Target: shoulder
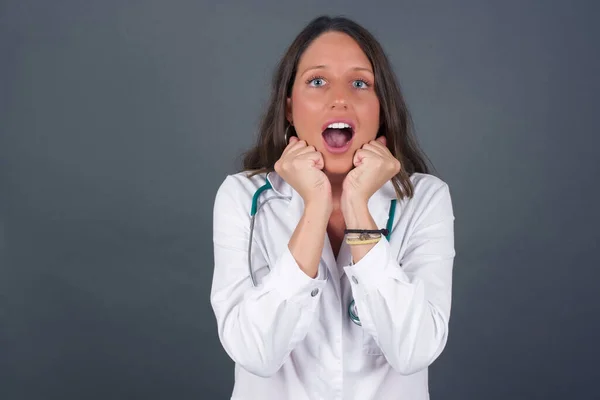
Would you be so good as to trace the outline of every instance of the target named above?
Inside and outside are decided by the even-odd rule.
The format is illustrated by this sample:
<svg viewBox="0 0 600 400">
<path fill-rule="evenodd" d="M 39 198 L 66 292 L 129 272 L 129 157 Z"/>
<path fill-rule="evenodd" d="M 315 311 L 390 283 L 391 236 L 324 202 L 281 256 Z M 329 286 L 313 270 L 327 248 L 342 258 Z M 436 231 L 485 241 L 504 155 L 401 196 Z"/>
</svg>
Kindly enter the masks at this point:
<svg viewBox="0 0 600 400">
<path fill-rule="evenodd" d="M 414 197 L 420 197 L 425 196 L 425 197 L 441 190 L 449 190 L 448 184 L 440 178 L 430 174 L 422 173 L 413 173 L 410 178 L 414 188 Z"/>
<path fill-rule="evenodd" d="M 231 208 L 244 209 L 249 214 L 252 203 L 252 199 L 257 190 L 266 183 L 266 174 L 262 173 L 251 176 L 249 172 L 244 171 L 238 173 L 227 175 L 219 187 L 215 197 L 215 208 L 227 211 L 235 211 Z"/>
<path fill-rule="evenodd" d="M 414 173 L 410 178 L 414 188 L 414 194 L 410 202 L 412 202 L 416 210 L 414 211 L 425 213 L 433 208 L 440 207 L 446 208 L 446 212 L 452 213 L 452 204 L 449 185 L 445 181 L 440 178 L 430 174 L 420 173 Z"/>
<path fill-rule="evenodd" d="M 232 191 L 239 194 L 247 192 L 252 194 L 266 183 L 266 173 L 261 173 L 251 176 L 249 172 L 244 171 L 234 174 L 227 175 L 221 185 L 218 191 Z"/>
</svg>

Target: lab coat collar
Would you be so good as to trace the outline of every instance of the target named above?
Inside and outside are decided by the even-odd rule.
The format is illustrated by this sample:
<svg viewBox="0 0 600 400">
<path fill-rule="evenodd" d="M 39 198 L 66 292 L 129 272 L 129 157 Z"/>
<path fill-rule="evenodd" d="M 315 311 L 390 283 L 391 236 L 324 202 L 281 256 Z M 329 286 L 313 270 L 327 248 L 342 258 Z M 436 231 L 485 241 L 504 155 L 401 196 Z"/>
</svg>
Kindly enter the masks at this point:
<svg viewBox="0 0 600 400">
<path fill-rule="evenodd" d="M 266 176 L 267 181 L 270 183 L 274 191 L 279 195 L 291 198 L 298 196 L 298 194 L 276 171 L 271 171 Z M 392 199 L 396 198 L 396 192 L 390 179 L 370 198 L 369 203 L 376 205 L 383 201 L 389 203 Z"/>
<path fill-rule="evenodd" d="M 291 198 L 293 195 L 294 190 L 290 185 L 286 183 L 282 177 L 274 171 L 270 171 L 266 176 L 267 181 L 270 183 L 274 191 L 279 195 Z"/>
<path fill-rule="evenodd" d="M 368 207 L 371 214 L 377 224 L 380 228 L 386 228 L 387 220 L 389 213 L 389 208 L 391 204 L 391 200 L 397 197 L 394 187 L 390 179 L 379 189 L 375 192 L 368 202 Z M 277 194 L 291 199 L 288 209 L 289 216 L 293 221 L 292 226 L 296 226 L 301 216 L 304 209 L 304 202 L 301 196 L 275 171 L 272 171 L 267 174 L 266 178 L 269 182 L 274 190 Z"/>
</svg>

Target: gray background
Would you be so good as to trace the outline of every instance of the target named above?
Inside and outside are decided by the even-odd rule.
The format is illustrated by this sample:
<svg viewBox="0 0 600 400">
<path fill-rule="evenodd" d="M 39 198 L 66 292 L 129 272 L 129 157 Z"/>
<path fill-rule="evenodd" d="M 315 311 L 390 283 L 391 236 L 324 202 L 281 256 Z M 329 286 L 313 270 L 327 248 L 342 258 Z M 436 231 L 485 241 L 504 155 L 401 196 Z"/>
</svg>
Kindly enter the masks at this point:
<svg viewBox="0 0 600 400">
<path fill-rule="evenodd" d="M 392 60 L 414 118 L 419 139 L 441 178 L 451 186 L 456 216 L 456 250 L 453 310 L 448 348 L 430 369 L 432 399 L 597 399 L 599 336 L 598 171 L 600 66 L 597 2 L 497 1 L 297 2 L 226 2 L 219 5 L 189 1 L 16 1 L 0 2 L 0 399 L 227 399 L 233 384 L 233 365 L 220 345 L 209 300 L 212 271 L 212 206 L 216 190 L 227 174 L 236 171 L 240 153 L 251 144 L 269 91 L 269 79 L 277 59 L 301 28 L 318 13 L 344 14 L 359 21 L 379 38 Z"/>
</svg>

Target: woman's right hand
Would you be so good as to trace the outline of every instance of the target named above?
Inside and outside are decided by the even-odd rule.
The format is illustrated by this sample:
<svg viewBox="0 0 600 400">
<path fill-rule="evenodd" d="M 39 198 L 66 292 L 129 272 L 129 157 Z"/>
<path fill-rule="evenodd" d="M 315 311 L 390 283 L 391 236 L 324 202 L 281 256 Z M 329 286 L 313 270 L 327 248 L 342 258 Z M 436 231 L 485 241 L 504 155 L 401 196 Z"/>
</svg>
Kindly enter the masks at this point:
<svg viewBox="0 0 600 400">
<path fill-rule="evenodd" d="M 326 204 L 331 210 L 332 199 L 331 186 L 329 180 L 323 171 L 324 166 L 324 162 L 322 154 L 316 150 L 314 146 L 308 146 L 306 142 L 292 135 L 280 158 L 274 165 L 275 171 L 289 184 L 295 189 L 304 200 L 305 205 L 321 203 Z"/>
</svg>

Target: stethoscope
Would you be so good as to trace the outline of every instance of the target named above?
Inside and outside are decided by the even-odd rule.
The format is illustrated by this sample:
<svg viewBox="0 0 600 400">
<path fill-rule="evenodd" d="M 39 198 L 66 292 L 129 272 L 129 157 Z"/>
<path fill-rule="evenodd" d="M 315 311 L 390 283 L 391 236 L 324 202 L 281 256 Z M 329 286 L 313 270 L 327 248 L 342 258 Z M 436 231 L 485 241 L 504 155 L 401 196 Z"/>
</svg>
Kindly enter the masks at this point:
<svg viewBox="0 0 600 400">
<path fill-rule="evenodd" d="M 252 201 L 250 215 L 251 215 L 250 228 L 250 233 L 248 247 L 248 268 L 253 286 L 256 287 L 257 283 L 255 275 L 252 267 L 251 254 L 254 227 L 256 215 L 262 206 L 273 199 L 283 199 L 290 200 L 292 197 L 284 196 L 273 196 L 269 197 L 259 204 L 258 199 L 263 192 L 272 188 L 271 183 L 267 180 L 265 184 L 256 190 L 253 196 Z M 386 238 L 389 242 L 391 235 L 396 205 L 396 199 L 391 199 L 389 214 L 387 222 L 387 233 Z M 348 313 L 351 321 L 360 326 L 361 325 L 354 299 L 352 299 L 348 307 Z M 270 272 L 270 268 L 267 264 L 267 267 Z"/>
</svg>

